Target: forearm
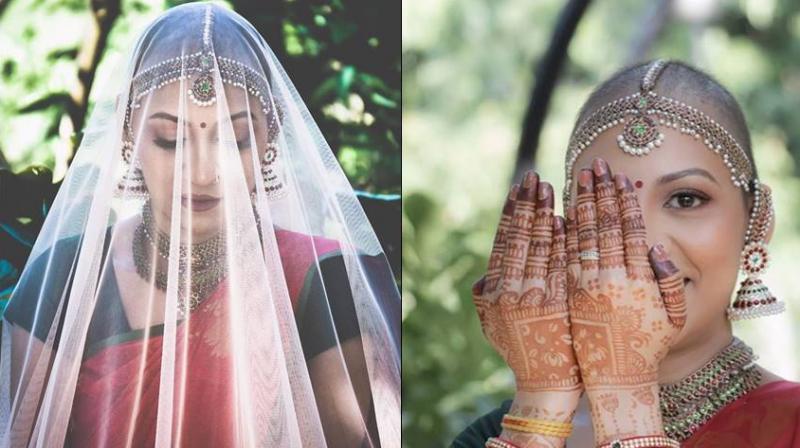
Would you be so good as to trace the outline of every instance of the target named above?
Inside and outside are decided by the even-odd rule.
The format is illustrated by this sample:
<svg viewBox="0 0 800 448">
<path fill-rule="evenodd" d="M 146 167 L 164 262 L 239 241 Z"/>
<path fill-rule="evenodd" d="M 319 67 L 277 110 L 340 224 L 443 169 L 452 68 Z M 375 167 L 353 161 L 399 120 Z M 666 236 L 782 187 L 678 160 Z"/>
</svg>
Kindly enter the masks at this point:
<svg viewBox="0 0 800 448">
<path fill-rule="evenodd" d="M 664 433 L 658 398 L 658 385 L 653 383 L 648 385 L 614 386 L 600 386 L 586 390 L 590 402 L 596 445 L 610 442 L 616 439 L 622 439 L 637 436 L 663 435 Z"/>
<path fill-rule="evenodd" d="M 571 391 L 553 391 L 533 392 L 517 391 L 508 415 L 529 419 L 534 419 L 560 423 L 571 423 L 580 397 L 580 389 Z M 520 447 L 527 448 L 559 448 L 565 446 L 566 438 L 521 432 L 504 428 L 500 437 Z"/>
</svg>

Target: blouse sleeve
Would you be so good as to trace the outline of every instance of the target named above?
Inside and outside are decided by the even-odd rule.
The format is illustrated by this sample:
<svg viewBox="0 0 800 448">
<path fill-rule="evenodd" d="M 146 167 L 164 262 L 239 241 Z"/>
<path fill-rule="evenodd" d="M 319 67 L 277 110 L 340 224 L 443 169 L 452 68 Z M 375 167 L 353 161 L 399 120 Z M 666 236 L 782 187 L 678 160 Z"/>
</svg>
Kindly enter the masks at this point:
<svg viewBox="0 0 800 448">
<path fill-rule="evenodd" d="M 10 301 L 3 315 L 5 320 L 32 333 L 39 340 L 45 341 L 56 315 L 61 297 L 69 287 L 72 281 L 73 258 L 78 244 L 78 238 L 71 238 L 57 243 L 54 248 L 49 249 L 36 258 L 24 271 L 13 293 Z"/>
<path fill-rule="evenodd" d="M 340 252 L 335 252 L 319 260 L 319 270 L 313 265 L 300 295 L 296 317 L 299 332 L 306 359 L 310 359 L 335 345 L 337 340 L 341 343 L 361 334 L 349 278 L 344 259 Z M 375 304 L 383 315 L 387 317 L 386 322 L 395 341 L 399 341 L 399 301 L 393 299 L 396 295 L 396 284 L 386 261 L 382 255 L 372 256 L 360 255 L 359 263 L 369 283 L 368 288 L 374 294 Z"/>
<path fill-rule="evenodd" d="M 500 407 L 484 415 L 473 422 L 458 435 L 454 440 L 451 446 L 453 448 L 483 448 L 487 439 L 491 437 L 496 437 L 502 432 L 501 423 L 503 415 L 509 411 L 512 402 L 509 400 L 504 402 Z"/>
</svg>

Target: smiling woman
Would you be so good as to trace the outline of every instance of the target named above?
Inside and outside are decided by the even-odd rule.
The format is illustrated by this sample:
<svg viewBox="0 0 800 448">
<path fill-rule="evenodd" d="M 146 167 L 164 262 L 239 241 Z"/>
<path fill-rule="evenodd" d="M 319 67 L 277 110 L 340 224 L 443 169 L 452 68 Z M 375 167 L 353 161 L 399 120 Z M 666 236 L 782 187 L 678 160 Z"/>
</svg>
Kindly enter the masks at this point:
<svg viewBox="0 0 800 448">
<path fill-rule="evenodd" d="M 732 96 L 708 75 L 680 62 L 657 61 L 625 69 L 611 77 L 591 95 L 579 114 L 566 156 L 565 219 L 553 215 L 552 187 L 532 173 L 511 191 L 500 223 L 486 276 L 472 290 L 484 333 L 513 370 L 518 384 L 514 401 L 475 422 L 456 439 L 455 446 L 518 447 L 571 446 L 640 447 L 678 447 L 725 446 L 793 447 L 800 443 L 800 384 L 783 380 L 755 363 L 756 354 L 732 334 L 731 321 L 782 312 L 784 307 L 758 278 L 766 266 L 774 222 L 770 188 L 758 180 L 744 116 Z M 747 276 L 730 304 L 740 267 Z"/>
<path fill-rule="evenodd" d="M 399 297 L 389 265 L 349 183 L 293 85 L 263 39 L 244 18 L 214 3 L 193 3 L 171 9 L 153 22 L 138 39 L 114 104 L 98 104 L 80 146 L 4 314 L 0 367 L 0 446 L 215 446 L 315 447 L 320 446 L 399 446 Z"/>
</svg>

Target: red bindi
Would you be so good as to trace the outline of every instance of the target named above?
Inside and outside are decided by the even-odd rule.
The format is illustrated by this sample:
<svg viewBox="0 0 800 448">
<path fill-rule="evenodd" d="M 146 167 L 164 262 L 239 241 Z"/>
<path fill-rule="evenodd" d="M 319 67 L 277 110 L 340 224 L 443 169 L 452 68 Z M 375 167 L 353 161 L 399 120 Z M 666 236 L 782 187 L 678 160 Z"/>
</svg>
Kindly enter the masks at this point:
<svg viewBox="0 0 800 448">
<path fill-rule="evenodd" d="M 638 188 L 642 188 L 643 184 L 644 183 L 640 180 L 636 180 L 638 181 L 635 181 L 635 187 Z"/>
</svg>

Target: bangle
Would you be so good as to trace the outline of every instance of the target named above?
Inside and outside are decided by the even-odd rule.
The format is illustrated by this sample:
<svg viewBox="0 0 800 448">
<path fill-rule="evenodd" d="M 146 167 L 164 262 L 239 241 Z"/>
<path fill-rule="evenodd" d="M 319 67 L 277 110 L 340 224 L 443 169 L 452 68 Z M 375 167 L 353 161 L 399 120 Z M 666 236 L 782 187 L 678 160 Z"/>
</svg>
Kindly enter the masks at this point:
<svg viewBox="0 0 800 448">
<path fill-rule="evenodd" d="M 501 425 L 503 428 L 519 432 L 528 433 L 565 438 L 569 436 L 573 428 L 572 423 L 566 422 L 560 422 L 520 417 L 506 414 L 503 418 Z"/>
<path fill-rule="evenodd" d="M 521 448 L 499 437 L 492 437 L 487 440 L 485 444 L 485 448 Z"/>
<path fill-rule="evenodd" d="M 680 442 L 664 436 L 639 436 L 625 439 L 616 439 L 608 443 L 603 444 L 598 448 L 680 448 Z"/>
</svg>

